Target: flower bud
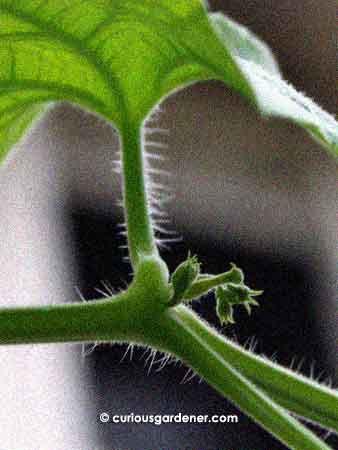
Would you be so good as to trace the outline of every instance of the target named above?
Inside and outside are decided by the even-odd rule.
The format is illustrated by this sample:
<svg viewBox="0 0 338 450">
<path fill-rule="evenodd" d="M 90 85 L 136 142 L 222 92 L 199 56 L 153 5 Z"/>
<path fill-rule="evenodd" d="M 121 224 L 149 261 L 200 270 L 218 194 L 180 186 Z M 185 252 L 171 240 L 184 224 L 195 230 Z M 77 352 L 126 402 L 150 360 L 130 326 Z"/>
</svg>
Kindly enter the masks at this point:
<svg viewBox="0 0 338 450">
<path fill-rule="evenodd" d="M 196 256 L 192 257 L 188 256 L 187 260 L 180 264 L 176 269 L 171 278 L 172 285 L 173 289 L 173 296 L 171 300 L 171 305 L 175 305 L 179 303 L 183 299 L 185 294 L 200 274 L 200 264 Z"/>
<path fill-rule="evenodd" d="M 235 323 L 233 316 L 233 309 L 232 305 L 230 301 L 232 296 L 229 296 L 229 291 L 222 286 L 218 286 L 215 292 L 216 296 L 216 309 L 217 315 L 222 325 L 229 323 Z"/>
<path fill-rule="evenodd" d="M 243 305 L 246 309 L 249 315 L 251 314 L 251 306 L 258 306 L 258 303 L 253 297 L 261 295 L 263 291 L 256 291 L 251 289 L 243 284 L 238 284 L 228 283 L 216 289 L 217 314 L 222 324 L 227 323 L 235 323 L 233 316 L 233 305 Z"/>
</svg>

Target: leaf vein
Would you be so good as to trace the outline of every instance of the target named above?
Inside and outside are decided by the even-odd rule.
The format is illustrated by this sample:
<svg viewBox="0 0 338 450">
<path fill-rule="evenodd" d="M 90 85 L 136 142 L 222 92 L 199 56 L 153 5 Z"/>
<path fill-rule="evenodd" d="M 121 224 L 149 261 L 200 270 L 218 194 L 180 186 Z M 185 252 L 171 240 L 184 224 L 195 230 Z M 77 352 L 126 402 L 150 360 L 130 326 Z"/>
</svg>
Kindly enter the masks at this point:
<svg viewBox="0 0 338 450">
<path fill-rule="evenodd" d="M 109 70 L 98 56 L 97 53 L 88 48 L 83 45 L 82 41 L 67 32 L 58 30 L 55 26 L 49 23 L 48 24 L 42 21 L 38 18 L 25 12 L 19 11 L 12 6 L 4 5 L 0 5 L 0 10 L 12 15 L 20 20 L 32 24 L 57 40 L 69 48 L 69 47 L 85 57 L 90 64 L 100 75 L 103 81 L 109 88 L 113 88 L 119 103 L 120 112 L 126 114 L 126 107 L 123 96 L 123 91 L 119 81 L 115 75 Z M 109 108 L 105 108 L 105 113 L 106 117 L 111 118 L 111 112 L 107 113 Z M 113 96 L 109 100 L 113 103 L 109 106 L 114 106 Z M 96 100 L 101 102 L 99 99 Z"/>
</svg>

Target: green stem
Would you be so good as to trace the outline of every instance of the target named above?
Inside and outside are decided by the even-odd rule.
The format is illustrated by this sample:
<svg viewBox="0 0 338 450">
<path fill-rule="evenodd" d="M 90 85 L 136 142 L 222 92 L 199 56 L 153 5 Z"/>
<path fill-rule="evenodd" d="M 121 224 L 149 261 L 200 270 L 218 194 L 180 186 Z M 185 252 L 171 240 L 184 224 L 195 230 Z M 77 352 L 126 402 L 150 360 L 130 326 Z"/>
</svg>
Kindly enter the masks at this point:
<svg viewBox="0 0 338 450">
<path fill-rule="evenodd" d="M 44 343 L 71 342 L 86 342 L 120 340 L 128 340 L 133 337 L 132 326 L 132 320 L 130 316 L 130 304 L 126 301 L 125 294 L 121 294 L 110 300 L 101 300 L 85 303 L 75 303 L 46 306 L 6 308 L 0 310 L 0 345 L 13 344 Z"/>
<path fill-rule="evenodd" d="M 193 284 L 190 288 L 184 295 L 184 300 L 190 300 L 198 298 L 206 294 L 217 287 L 224 284 L 229 283 L 233 283 L 238 284 L 243 281 L 243 277 L 240 270 L 236 268 L 235 270 L 234 268 L 229 271 L 219 275 L 204 275 L 197 280 Z"/>
<path fill-rule="evenodd" d="M 185 325 L 193 330 L 206 342 L 211 349 L 254 383 L 264 390 L 277 402 L 285 408 L 299 416 L 306 418 L 338 433 L 338 393 L 316 382 L 250 352 L 226 338 L 220 335 L 200 320 L 198 316 L 187 307 L 179 306 L 176 310 L 176 314 Z"/>
<path fill-rule="evenodd" d="M 148 343 L 176 355 L 194 369 L 209 383 L 246 413 L 259 423 L 267 430 L 293 450 L 329 450 L 328 446 L 309 430 L 302 425 L 271 399 L 213 349 L 205 335 L 198 333 L 186 320 L 182 320 L 182 313 L 181 308 L 173 308 L 164 315 L 161 325 L 152 328 L 152 336 L 153 342 Z"/>
<path fill-rule="evenodd" d="M 142 342 L 148 322 L 161 316 L 171 294 L 167 281 L 168 277 L 166 265 L 156 256 L 149 256 L 143 258 L 135 277 L 128 290 L 108 299 L 103 299 L 87 302 L 81 302 L 65 304 L 27 307 L 0 308 L 0 345 L 15 344 L 77 342 L 110 342 L 115 341 Z"/>
<path fill-rule="evenodd" d="M 157 250 L 155 242 L 153 228 L 152 230 L 145 180 L 145 171 L 142 144 L 141 129 L 141 125 L 128 123 L 121 131 L 124 192 L 124 203 L 126 218 L 128 239 L 129 255 L 134 269 L 137 268 L 140 254 L 157 254 Z"/>
<path fill-rule="evenodd" d="M 324 450 L 329 448 L 258 389 L 260 387 L 269 393 L 273 399 L 292 411 L 310 418 L 333 429 L 337 414 L 337 398 L 333 392 L 290 373 L 286 378 L 283 370 L 274 365 L 270 367 L 266 362 L 218 336 L 189 309 L 181 305 L 175 308 L 165 309 L 161 299 L 170 294 L 163 288 L 165 280 L 163 268 L 158 267 L 157 259 L 151 259 L 142 265 L 134 282 L 128 291 L 107 300 L 98 300 L 94 302 L 51 306 L 1 309 L 0 314 L 0 344 L 14 344 L 60 342 L 125 341 L 149 345 L 176 355 L 191 366 L 211 384 L 272 433 L 292 448 L 298 450 Z M 147 276 L 155 301 L 148 302 L 149 293 L 143 284 Z"/>
</svg>

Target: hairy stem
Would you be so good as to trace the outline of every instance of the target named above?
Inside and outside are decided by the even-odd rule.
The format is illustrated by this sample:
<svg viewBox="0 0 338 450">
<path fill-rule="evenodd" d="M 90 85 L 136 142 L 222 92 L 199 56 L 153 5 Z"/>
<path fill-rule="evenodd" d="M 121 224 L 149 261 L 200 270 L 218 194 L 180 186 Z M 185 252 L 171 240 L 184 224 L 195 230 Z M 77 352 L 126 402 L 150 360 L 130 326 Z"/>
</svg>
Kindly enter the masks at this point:
<svg viewBox="0 0 338 450">
<path fill-rule="evenodd" d="M 125 294 L 121 294 L 110 300 L 101 300 L 85 303 L 76 303 L 45 306 L 10 308 L 0 309 L 0 344 L 54 343 L 61 342 L 84 342 L 120 340 L 131 339 L 133 334 L 131 325 L 130 308 L 129 302 L 126 301 Z"/>
<path fill-rule="evenodd" d="M 161 330 L 157 328 L 158 334 L 155 339 L 155 347 L 159 347 L 176 355 L 194 369 L 209 383 L 246 413 L 259 423 L 267 430 L 293 450 L 329 450 L 328 446 L 309 430 L 288 414 L 286 410 L 277 404 L 235 368 L 210 345 L 208 339 L 189 324 L 187 320 L 182 320 L 181 308 L 172 308 L 166 315 L 162 323 Z M 156 328 L 152 332 L 156 334 Z"/>
<path fill-rule="evenodd" d="M 182 322 L 205 340 L 210 348 L 253 382 L 263 389 L 276 401 L 291 412 L 308 419 L 338 433 L 338 393 L 316 382 L 250 352 L 217 333 L 206 324 L 194 313 L 186 307 L 180 306 L 176 308 L 176 313 Z"/>
<path fill-rule="evenodd" d="M 149 256 L 143 258 L 135 277 L 128 290 L 106 299 L 84 302 L 43 306 L 4 308 L 0 308 L 0 345 L 16 344 L 75 342 L 110 342 L 114 341 L 143 342 L 143 337 L 148 327 L 148 320 L 154 320 L 161 316 L 170 295 L 170 291 L 167 281 L 168 277 L 167 268 L 158 256 Z"/>
<path fill-rule="evenodd" d="M 222 274 L 218 275 L 205 275 L 201 277 L 195 282 L 193 284 L 189 290 L 184 294 L 184 300 L 190 300 L 195 299 L 204 295 L 211 291 L 213 289 L 221 285 L 228 283 L 240 284 L 243 280 L 239 270 L 231 269 L 231 270 Z"/>
<path fill-rule="evenodd" d="M 152 229 L 148 202 L 145 184 L 145 171 L 142 145 L 141 128 L 139 125 L 127 125 L 121 130 L 122 158 L 124 193 L 124 203 L 126 218 L 128 239 L 129 255 L 134 269 L 137 268 L 140 254 L 157 254 L 157 248 L 155 242 L 153 229 Z"/>
</svg>

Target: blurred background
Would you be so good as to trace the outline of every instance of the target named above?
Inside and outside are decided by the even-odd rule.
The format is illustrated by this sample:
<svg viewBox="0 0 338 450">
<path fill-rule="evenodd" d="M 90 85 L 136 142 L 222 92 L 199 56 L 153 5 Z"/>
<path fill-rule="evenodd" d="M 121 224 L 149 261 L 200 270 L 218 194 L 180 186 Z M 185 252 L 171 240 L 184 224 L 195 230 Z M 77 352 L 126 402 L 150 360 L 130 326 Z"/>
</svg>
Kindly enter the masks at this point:
<svg viewBox="0 0 338 450">
<path fill-rule="evenodd" d="M 166 158 L 161 167 L 168 169 L 172 176 L 162 179 L 174 197 L 165 206 L 170 221 L 165 227 L 182 240 L 161 251 L 171 270 L 186 257 L 188 250 L 199 255 L 205 271 L 211 273 L 227 270 L 232 260 L 244 270 L 249 286 L 265 290 L 260 303 L 250 317 L 240 311 L 236 312 L 237 324 L 223 331 L 239 343 L 247 345 L 289 367 L 297 367 L 305 374 L 336 385 L 338 364 L 337 347 L 337 167 L 335 161 L 300 129 L 281 120 L 265 121 L 242 99 L 218 82 L 200 83 L 176 93 L 164 102 L 154 120 L 154 126 L 169 130 L 155 139 L 169 147 L 158 151 Z M 197 377 L 191 378 L 186 367 L 173 362 L 159 372 L 156 365 L 149 371 L 149 352 L 135 348 L 132 359 L 126 345 L 85 346 L 72 344 L 10 347 L 0 347 L 0 444 L 2 450 L 179 450 L 191 448 L 203 450 L 284 450 L 282 446 Z M 130 280 L 130 266 L 122 260 L 125 254 L 118 224 L 122 222 L 120 178 L 113 171 L 113 161 L 118 157 L 118 133 L 103 121 L 68 104 L 63 104 L 50 111 L 17 147 L 0 177 L 0 271 L 1 305 L 47 304 L 78 300 L 81 294 L 87 300 L 99 297 L 98 291 L 123 288 Z M 212 10 L 221 10 L 254 31 L 272 47 L 285 77 L 299 90 L 303 91 L 331 113 L 336 114 L 336 21 L 337 5 L 335 0 L 311 1 L 218 0 L 209 2 Z M 101 424 L 97 416 L 104 411 L 119 414 L 137 413 L 150 414 L 239 414 L 239 424 L 217 425 L 123 425 Z M 192 307 L 219 329 L 212 298 L 205 298 Z M 315 430 L 334 447 L 338 441 L 321 430 Z"/>
</svg>

